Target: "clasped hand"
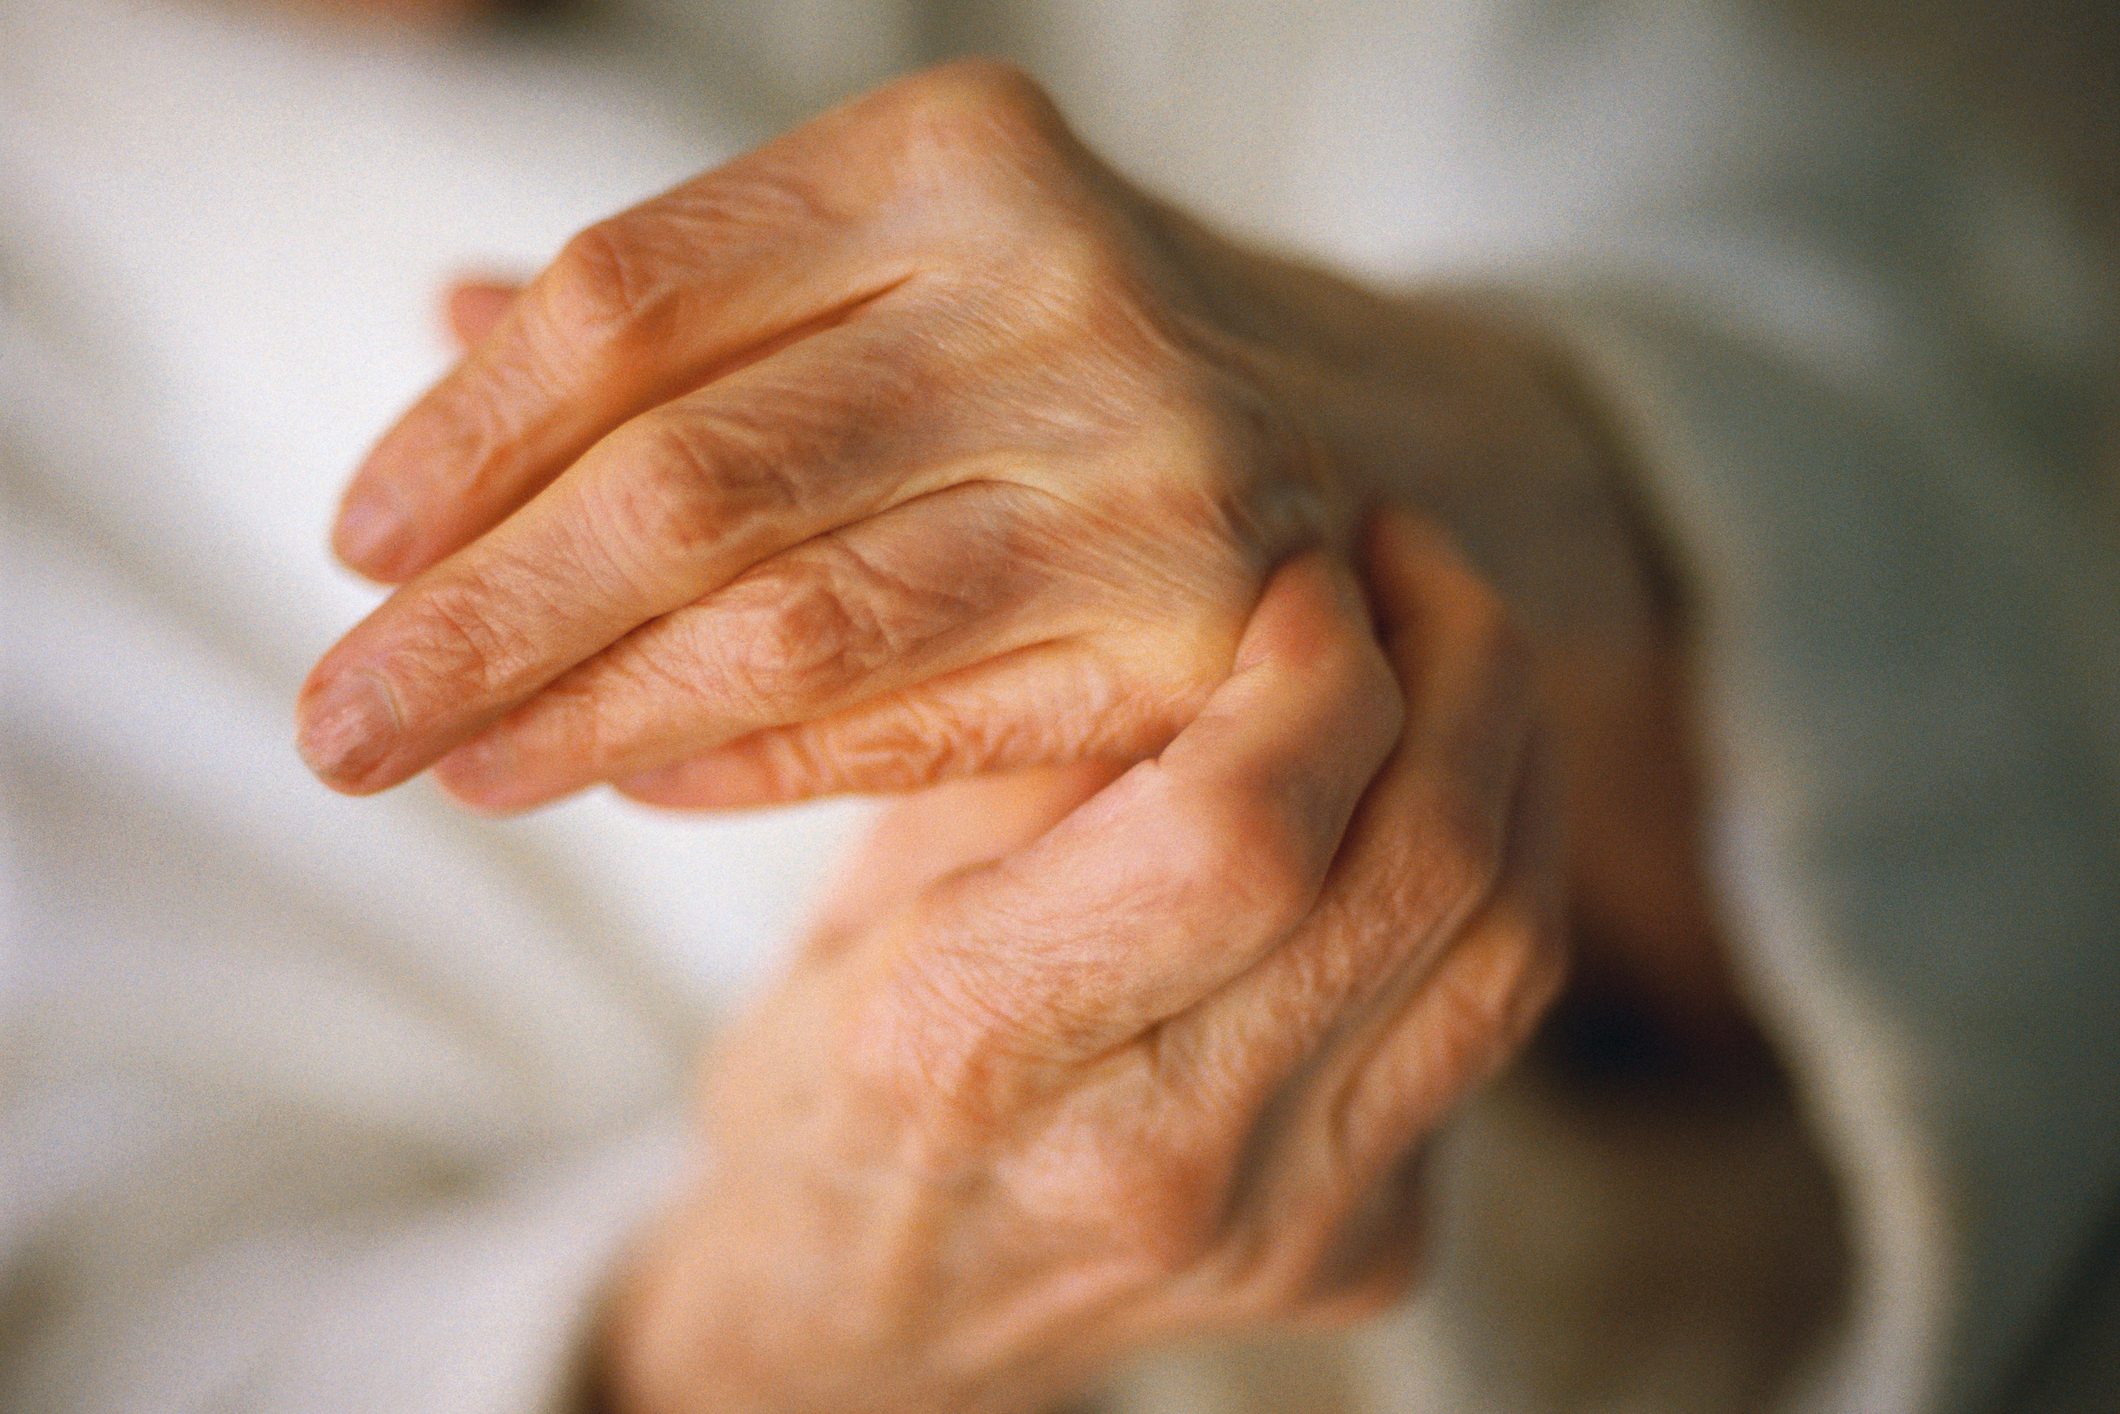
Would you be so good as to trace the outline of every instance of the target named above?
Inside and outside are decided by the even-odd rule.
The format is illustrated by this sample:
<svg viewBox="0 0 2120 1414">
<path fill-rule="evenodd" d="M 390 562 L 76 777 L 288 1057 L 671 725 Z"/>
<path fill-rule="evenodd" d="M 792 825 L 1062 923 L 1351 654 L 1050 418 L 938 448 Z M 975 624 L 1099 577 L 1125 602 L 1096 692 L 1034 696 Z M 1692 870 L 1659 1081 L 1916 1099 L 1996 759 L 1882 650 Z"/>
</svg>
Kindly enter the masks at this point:
<svg viewBox="0 0 2120 1414">
<path fill-rule="evenodd" d="M 605 1366 L 618 1407 L 648 1411 L 872 1411 L 989 1414 L 1046 1408 L 1130 1356 L 1170 1341 L 1359 1317 L 1399 1294 L 1418 1252 L 1417 1150 L 1448 1111 L 1513 1052 L 1559 983 L 1559 888 L 1551 808 L 1531 743 L 1522 657 L 1487 590 L 1431 539 L 1395 519 L 1379 531 L 1371 561 L 1383 646 L 1353 581 L 1325 556 L 1307 553 L 1276 574 L 1240 645 L 1233 674 L 1161 755 L 1120 773 L 1065 767 L 945 786 L 896 808 L 783 983 L 733 1031 L 707 1071 L 702 1174 L 638 1251 L 607 1321 Z"/>
<path fill-rule="evenodd" d="M 335 541 L 350 565 L 402 587 L 317 664 L 298 706 L 304 756 L 336 788 L 373 792 L 427 769 L 476 808 L 518 810 L 603 781 L 654 803 L 728 808 L 848 790 L 907 790 L 970 775 L 897 806 L 783 984 L 736 1029 L 707 1072 L 706 1169 L 634 1258 L 608 1323 L 609 1369 L 623 1403 L 650 1409 L 1027 1410 L 1159 1340 L 1368 1307 L 1408 1271 L 1411 1155 L 1448 1109 L 1515 1048 L 1557 984 L 1561 861 L 1536 732 L 1531 657 L 1500 594 L 1433 530 L 1387 512 L 1354 562 L 1376 463 L 1566 466 L 1583 448 L 1534 375 L 1479 341 L 1440 350 L 1424 325 L 1398 354 L 1369 337 L 1346 296 L 1226 246 L 1131 189 L 1078 144 L 1037 89 L 1005 67 L 964 63 L 902 81 L 577 236 L 378 445 L 348 491 Z"/>
</svg>

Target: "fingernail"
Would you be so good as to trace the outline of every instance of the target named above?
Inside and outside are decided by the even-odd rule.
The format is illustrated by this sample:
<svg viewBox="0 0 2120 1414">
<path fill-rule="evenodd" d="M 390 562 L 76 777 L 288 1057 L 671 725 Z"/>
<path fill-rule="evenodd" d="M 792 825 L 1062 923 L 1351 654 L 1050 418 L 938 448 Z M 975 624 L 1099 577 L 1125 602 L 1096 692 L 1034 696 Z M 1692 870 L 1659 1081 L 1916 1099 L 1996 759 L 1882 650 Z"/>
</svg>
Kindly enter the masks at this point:
<svg viewBox="0 0 2120 1414">
<path fill-rule="evenodd" d="M 358 786 L 390 752 L 400 731 L 396 709 L 384 685 L 371 672 L 357 671 L 340 675 L 300 708 L 297 749 L 312 771 L 328 783 L 343 788 Z"/>
<path fill-rule="evenodd" d="M 349 500 L 340 511 L 334 533 L 334 550 L 342 560 L 356 568 L 382 573 L 389 572 L 405 551 L 408 525 L 399 508 L 383 496 L 369 492 Z"/>
</svg>

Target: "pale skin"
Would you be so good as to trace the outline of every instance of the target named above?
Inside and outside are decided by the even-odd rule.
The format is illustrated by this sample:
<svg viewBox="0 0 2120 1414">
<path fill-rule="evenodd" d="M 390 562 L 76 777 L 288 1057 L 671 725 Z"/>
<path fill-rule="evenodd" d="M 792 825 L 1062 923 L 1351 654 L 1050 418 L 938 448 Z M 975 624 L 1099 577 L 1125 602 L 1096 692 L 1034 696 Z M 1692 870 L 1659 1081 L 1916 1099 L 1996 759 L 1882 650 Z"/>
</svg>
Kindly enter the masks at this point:
<svg viewBox="0 0 2120 1414">
<path fill-rule="evenodd" d="M 473 348 L 379 444 L 350 487 L 334 540 L 343 559 L 398 589 L 317 664 L 298 706 L 303 754 L 330 785 L 369 793 L 426 770 L 474 809 L 520 810 L 602 782 L 655 805 L 727 809 L 839 792 L 928 790 L 891 816 L 790 975 L 708 1066 L 702 1124 L 709 1165 L 628 1266 L 604 1330 L 612 1399 L 638 1410 L 1033 1410 L 1161 1341 L 1366 1310 L 1404 1284 L 1415 1218 L 1407 1165 L 1444 1115 L 1515 1050 L 1557 985 L 1563 913 L 1591 919 L 1612 949 L 1598 962 L 1702 1035 L 1728 1015 L 1693 854 L 1674 627 L 1604 436 L 1552 352 L 1470 298 L 1383 296 L 1231 243 L 1134 190 L 1080 145 L 1036 86 L 1007 67 L 971 62 L 912 76 L 584 233 L 526 287 L 459 290 L 452 312 Z M 1561 852 L 1561 814 L 1599 822 Z M 1539 788 L 1542 732 L 1557 788 Z"/>
</svg>

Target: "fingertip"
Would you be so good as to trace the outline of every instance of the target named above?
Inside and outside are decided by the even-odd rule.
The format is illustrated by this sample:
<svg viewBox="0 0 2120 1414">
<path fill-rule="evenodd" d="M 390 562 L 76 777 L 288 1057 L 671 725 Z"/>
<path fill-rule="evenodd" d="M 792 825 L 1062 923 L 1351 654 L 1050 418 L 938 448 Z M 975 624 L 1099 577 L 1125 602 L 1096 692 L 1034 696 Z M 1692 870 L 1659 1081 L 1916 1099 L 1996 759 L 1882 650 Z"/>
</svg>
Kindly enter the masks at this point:
<svg viewBox="0 0 2120 1414">
<path fill-rule="evenodd" d="M 551 795 L 524 773 L 509 739 L 503 733 L 491 731 L 445 754 L 431 769 L 436 785 L 454 804 L 486 818 L 507 818 L 547 803 Z"/>
<path fill-rule="evenodd" d="M 1344 647 L 1370 635 L 1370 613 L 1359 584 L 1342 558 L 1319 548 L 1303 552 L 1278 568 L 1270 577 L 1239 644 L 1233 672 L 1241 673 L 1270 659 L 1294 659 L 1309 663 L 1338 646 Z"/>
<path fill-rule="evenodd" d="M 373 672 L 355 670 L 313 674 L 296 700 L 296 748 L 305 763 L 320 781 L 340 794 L 370 795 L 397 782 L 382 773 L 400 733 L 399 713 L 390 691 Z"/>
<path fill-rule="evenodd" d="M 407 516 L 389 493 L 373 483 L 364 467 L 339 511 L 332 530 L 331 545 L 335 557 L 346 567 L 376 583 L 395 585 L 411 577 L 411 527 Z"/>
<path fill-rule="evenodd" d="M 619 777 L 611 783 L 614 792 L 638 804 L 664 810 L 707 810 L 730 809 L 760 803 L 735 787 L 728 774 L 700 761 L 688 761 Z"/>
<path fill-rule="evenodd" d="M 517 803 L 509 801 L 489 799 L 457 789 L 441 777 L 436 776 L 437 788 L 453 805 L 469 814 L 491 820 L 504 820 L 518 817 L 537 809 L 546 802 Z"/>
<path fill-rule="evenodd" d="M 1285 565 L 1270 584 L 1240 651 L 1236 676 L 1247 669 L 1271 665 L 1277 678 L 1308 683 L 1362 705 L 1363 724 L 1389 723 L 1387 740 L 1395 738 L 1403 707 L 1399 683 L 1381 643 L 1366 591 L 1344 556 L 1319 550 L 1308 552 Z"/>
<path fill-rule="evenodd" d="M 486 276 L 469 276 L 452 281 L 446 288 L 441 301 L 443 322 L 450 336 L 462 351 L 467 351 L 485 338 L 513 304 L 522 289 L 521 282 Z"/>
<path fill-rule="evenodd" d="M 618 779 L 611 782 L 610 787 L 615 794 L 636 804 L 659 809 L 681 809 L 685 804 L 678 796 L 675 783 L 667 778 L 667 772 L 657 771 Z"/>
<path fill-rule="evenodd" d="M 1366 530 L 1364 562 L 1380 626 L 1388 639 L 1409 627 L 1429 601 L 1457 602 L 1467 597 L 1485 597 L 1486 585 L 1441 528 L 1397 506 L 1383 506 L 1373 513 Z"/>
</svg>

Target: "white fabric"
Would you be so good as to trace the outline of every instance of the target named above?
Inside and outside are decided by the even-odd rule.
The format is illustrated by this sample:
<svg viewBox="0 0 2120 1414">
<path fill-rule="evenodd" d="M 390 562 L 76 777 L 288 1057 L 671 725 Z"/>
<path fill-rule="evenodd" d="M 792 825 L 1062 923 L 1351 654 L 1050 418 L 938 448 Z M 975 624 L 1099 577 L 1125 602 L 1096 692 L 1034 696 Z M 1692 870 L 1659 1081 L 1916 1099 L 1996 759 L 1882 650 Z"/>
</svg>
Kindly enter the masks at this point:
<svg viewBox="0 0 2120 1414">
<path fill-rule="evenodd" d="M 1853 1302 L 1804 1399 L 1861 1411 L 1973 1405 L 2021 1383 L 2113 1216 L 2120 1152 L 2120 1049 L 2112 1045 L 2120 660 L 2111 544 L 2094 533 L 2081 438 L 2115 325 L 2032 200 L 1950 128 L 1794 62 L 1775 33 L 1721 5 L 1051 3 L 1027 8 L 650 4 L 560 30 L 423 47 L 163 0 L 0 1 L 0 469 L 5 479 L 5 795 L 0 806 L 0 890 L 8 911 L 0 1039 L 0 1408 L 521 1410 L 560 1400 L 612 1250 L 669 1173 L 671 1116 L 712 1006 L 750 986 L 861 808 L 831 805 L 736 822 L 668 821 L 592 798 L 504 827 L 460 818 L 418 784 L 373 802 L 338 801 L 308 780 L 286 743 L 292 684 L 369 597 L 324 563 L 322 527 L 359 447 L 441 363 L 429 312 L 436 282 L 458 266 L 533 267 L 574 227 L 723 157 L 808 104 L 954 45 L 1015 49 L 1051 82 L 1090 140 L 1179 199 L 1235 225 L 1381 275 L 1478 281 L 1582 347 L 1646 455 L 1653 503 L 1702 597 L 1730 902 L 1744 964 L 1844 1186 L 1856 1267 Z M 1434 1298 L 1341 1350 L 1355 1398 L 1379 1408 L 1529 1407 L 1506 1351 L 1451 1339 L 1452 1260 Z M 1138 1408 L 1258 1408 L 1259 1388 L 1173 1365 L 1135 1387 Z"/>
</svg>

